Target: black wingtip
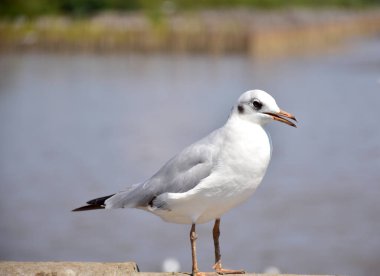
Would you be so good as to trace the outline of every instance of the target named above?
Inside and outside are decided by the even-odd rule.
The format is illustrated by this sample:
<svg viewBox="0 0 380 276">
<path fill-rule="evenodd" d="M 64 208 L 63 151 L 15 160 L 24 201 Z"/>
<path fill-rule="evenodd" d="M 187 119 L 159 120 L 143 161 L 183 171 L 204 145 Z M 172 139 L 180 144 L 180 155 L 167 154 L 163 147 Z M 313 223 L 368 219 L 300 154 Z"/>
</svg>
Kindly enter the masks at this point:
<svg viewBox="0 0 380 276">
<path fill-rule="evenodd" d="M 72 210 L 72 212 L 82 211 L 86 211 L 99 209 L 103 209 L 105 208 L 104 206 L 90 205 L 85 205 L 87 206 L 83 206 Z"/>
<path fill-rule="evenodd" d="M 105 201 L 109 198 L 113 196 L 115 194 L 111 194 L 113 195 L 110 195 L 94 199 L 87 202 L 88 205 L 77 208 L 72 210 L 72 212 L 82 211 L 86 211 L 100 209 L 104 209 L 105 207 Z"/>
<path fill-rule="evenodd" d="M 91 200 L 85 203 L 89 204 L 87 205 L 104 205 L 104 204 L 106 200 L 116 194 L 111 194 L 113 195 L 110 195 L 94 199 Z"/>
</svg>

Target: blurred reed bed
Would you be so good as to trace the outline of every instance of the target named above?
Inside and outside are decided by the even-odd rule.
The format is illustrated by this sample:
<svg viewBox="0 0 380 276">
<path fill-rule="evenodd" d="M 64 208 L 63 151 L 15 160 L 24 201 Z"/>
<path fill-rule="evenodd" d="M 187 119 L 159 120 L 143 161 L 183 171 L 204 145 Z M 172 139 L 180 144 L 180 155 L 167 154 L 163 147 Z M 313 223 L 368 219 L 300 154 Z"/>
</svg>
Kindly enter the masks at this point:
<svg viewBox="0 0 380 276">
<path fill-rule="evenodd" d="M 227 10 L 190 12 L 160 16 L 154 16 L 144 13 L 104 13 L 85 19 L 75 19 L 67 17 L 53 16 L 45 16 L 29 20 L 23 17 L 10 20 L 1 20 L 0 25 L 0 51 L 8 51 L 42 50 L 55 51 L 125 52 L 151 53 L 155 52 L 174 53 L 203 53 L 218 54 L 241 53 L 256 56 L 279 56 L 322 48 L 354 36 L 380 34 L 380 9 L 354 11 L 350 10 L 311 10 L 295 9 L 297 10 L 265 11 L 243 10 Z"/>
</svg>

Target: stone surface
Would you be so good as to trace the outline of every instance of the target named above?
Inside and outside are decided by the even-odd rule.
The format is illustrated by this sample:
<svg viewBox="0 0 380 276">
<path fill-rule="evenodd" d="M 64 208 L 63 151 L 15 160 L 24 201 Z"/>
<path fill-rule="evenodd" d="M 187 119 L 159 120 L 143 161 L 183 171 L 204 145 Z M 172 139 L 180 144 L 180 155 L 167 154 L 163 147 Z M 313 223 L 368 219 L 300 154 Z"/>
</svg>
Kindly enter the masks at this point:
<svg viewBox="0 0 380 276">
<path fill-rule="evenodd" d="M 54 276 L 77 276 L 104 275 L 123 276 L 137 271 L 137 266 L 135 262 L 115 263 L 84 262 L 10 262 L 0 262 L 0 275 L 13 275 Z"/>
<path fill-rule="evenodd" d="M 91 276 L 109 275 L 116 276 L 122 275 L 141 276 L 189 276 L 189 273 L 169 273 L 147 272 L 138 272 L 138 268 L 135 262 L 115 263 L 85 262 L 20 262 L 4 261 L 0 263 L 0 276 L 7 275 L 11 276 L 15 275 L 20 276 Z M 301 275 L 287 274 L 262 274 L 248 273 L 243 276 L 312 276 L 308 274 Z M 213 272 L 206 272 L 205 276 L 215 276 L 219 274 Z"/>
</svg>

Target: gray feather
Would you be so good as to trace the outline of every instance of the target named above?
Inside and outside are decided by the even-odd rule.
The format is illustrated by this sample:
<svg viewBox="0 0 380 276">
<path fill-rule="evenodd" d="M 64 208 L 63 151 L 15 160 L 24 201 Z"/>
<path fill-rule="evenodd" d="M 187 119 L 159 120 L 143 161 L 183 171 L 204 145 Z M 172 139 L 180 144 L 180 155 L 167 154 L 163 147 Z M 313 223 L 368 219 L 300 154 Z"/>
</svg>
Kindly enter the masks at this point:
<svg viewBox="0 0 380 276">
<path fill-rule="evenodd" d="M 166 193 L 183 193 L 192 189 L 213 172 L 214 159 L 217 154 L 218 146 L 219 142 L 216 133 L 220 130 L 216 130 L 208 136 L 194 144 L 191 145 L 172 158 L 155 174 L 151 178 L 144 182 L 130 186 L 127 190 L 120 192 L 116 194 L 105 202 L 107 208 L 143 207 L 147 206 L 160 195 Z M 164 203 L 160 203 L 159 206 L 164 206 Z"/>
</svg>

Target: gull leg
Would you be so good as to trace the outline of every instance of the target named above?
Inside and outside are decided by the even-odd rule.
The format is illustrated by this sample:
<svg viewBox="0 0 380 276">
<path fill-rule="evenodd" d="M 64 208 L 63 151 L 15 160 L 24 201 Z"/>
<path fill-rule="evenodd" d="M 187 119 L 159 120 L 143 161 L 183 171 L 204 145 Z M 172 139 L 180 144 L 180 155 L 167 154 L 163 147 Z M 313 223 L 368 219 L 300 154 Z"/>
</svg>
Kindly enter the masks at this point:
<svg viewBox="0 0 380 276">
<path fill-rule="evenodd" d="M 221 258 L 219 242 L 220 232 L 219 228 L 220 226 L 220 218 L 216 219 L 214 224 L 213 231 L 214 248 L 215 252 L 215 264 L 212 268 L 216 270 L 221 269 Z"/>
<path fill-rule="evenodd" d="M 217 218 L 214 225 L 213 230 L 213 235 L 215 254 L 215 263 L 213 267 L 214 270 L 219 274 L 243 274 L 246 272 L 243 270 L 231 270 L 222 268 L 221 260 L 221 256 L 219 243 L 220 231 L 220 218 Z"/>
<path fill-rule="evenodd" d="M 192 224 L 190 234 L 190 238 L 192 254 L 192 275 L 194 276 L 199 275 L 199 271 L 198 266 L 196 254 L 196 241 L 197 237 L 195 229 L 195 224 Z"/>
</svg>

